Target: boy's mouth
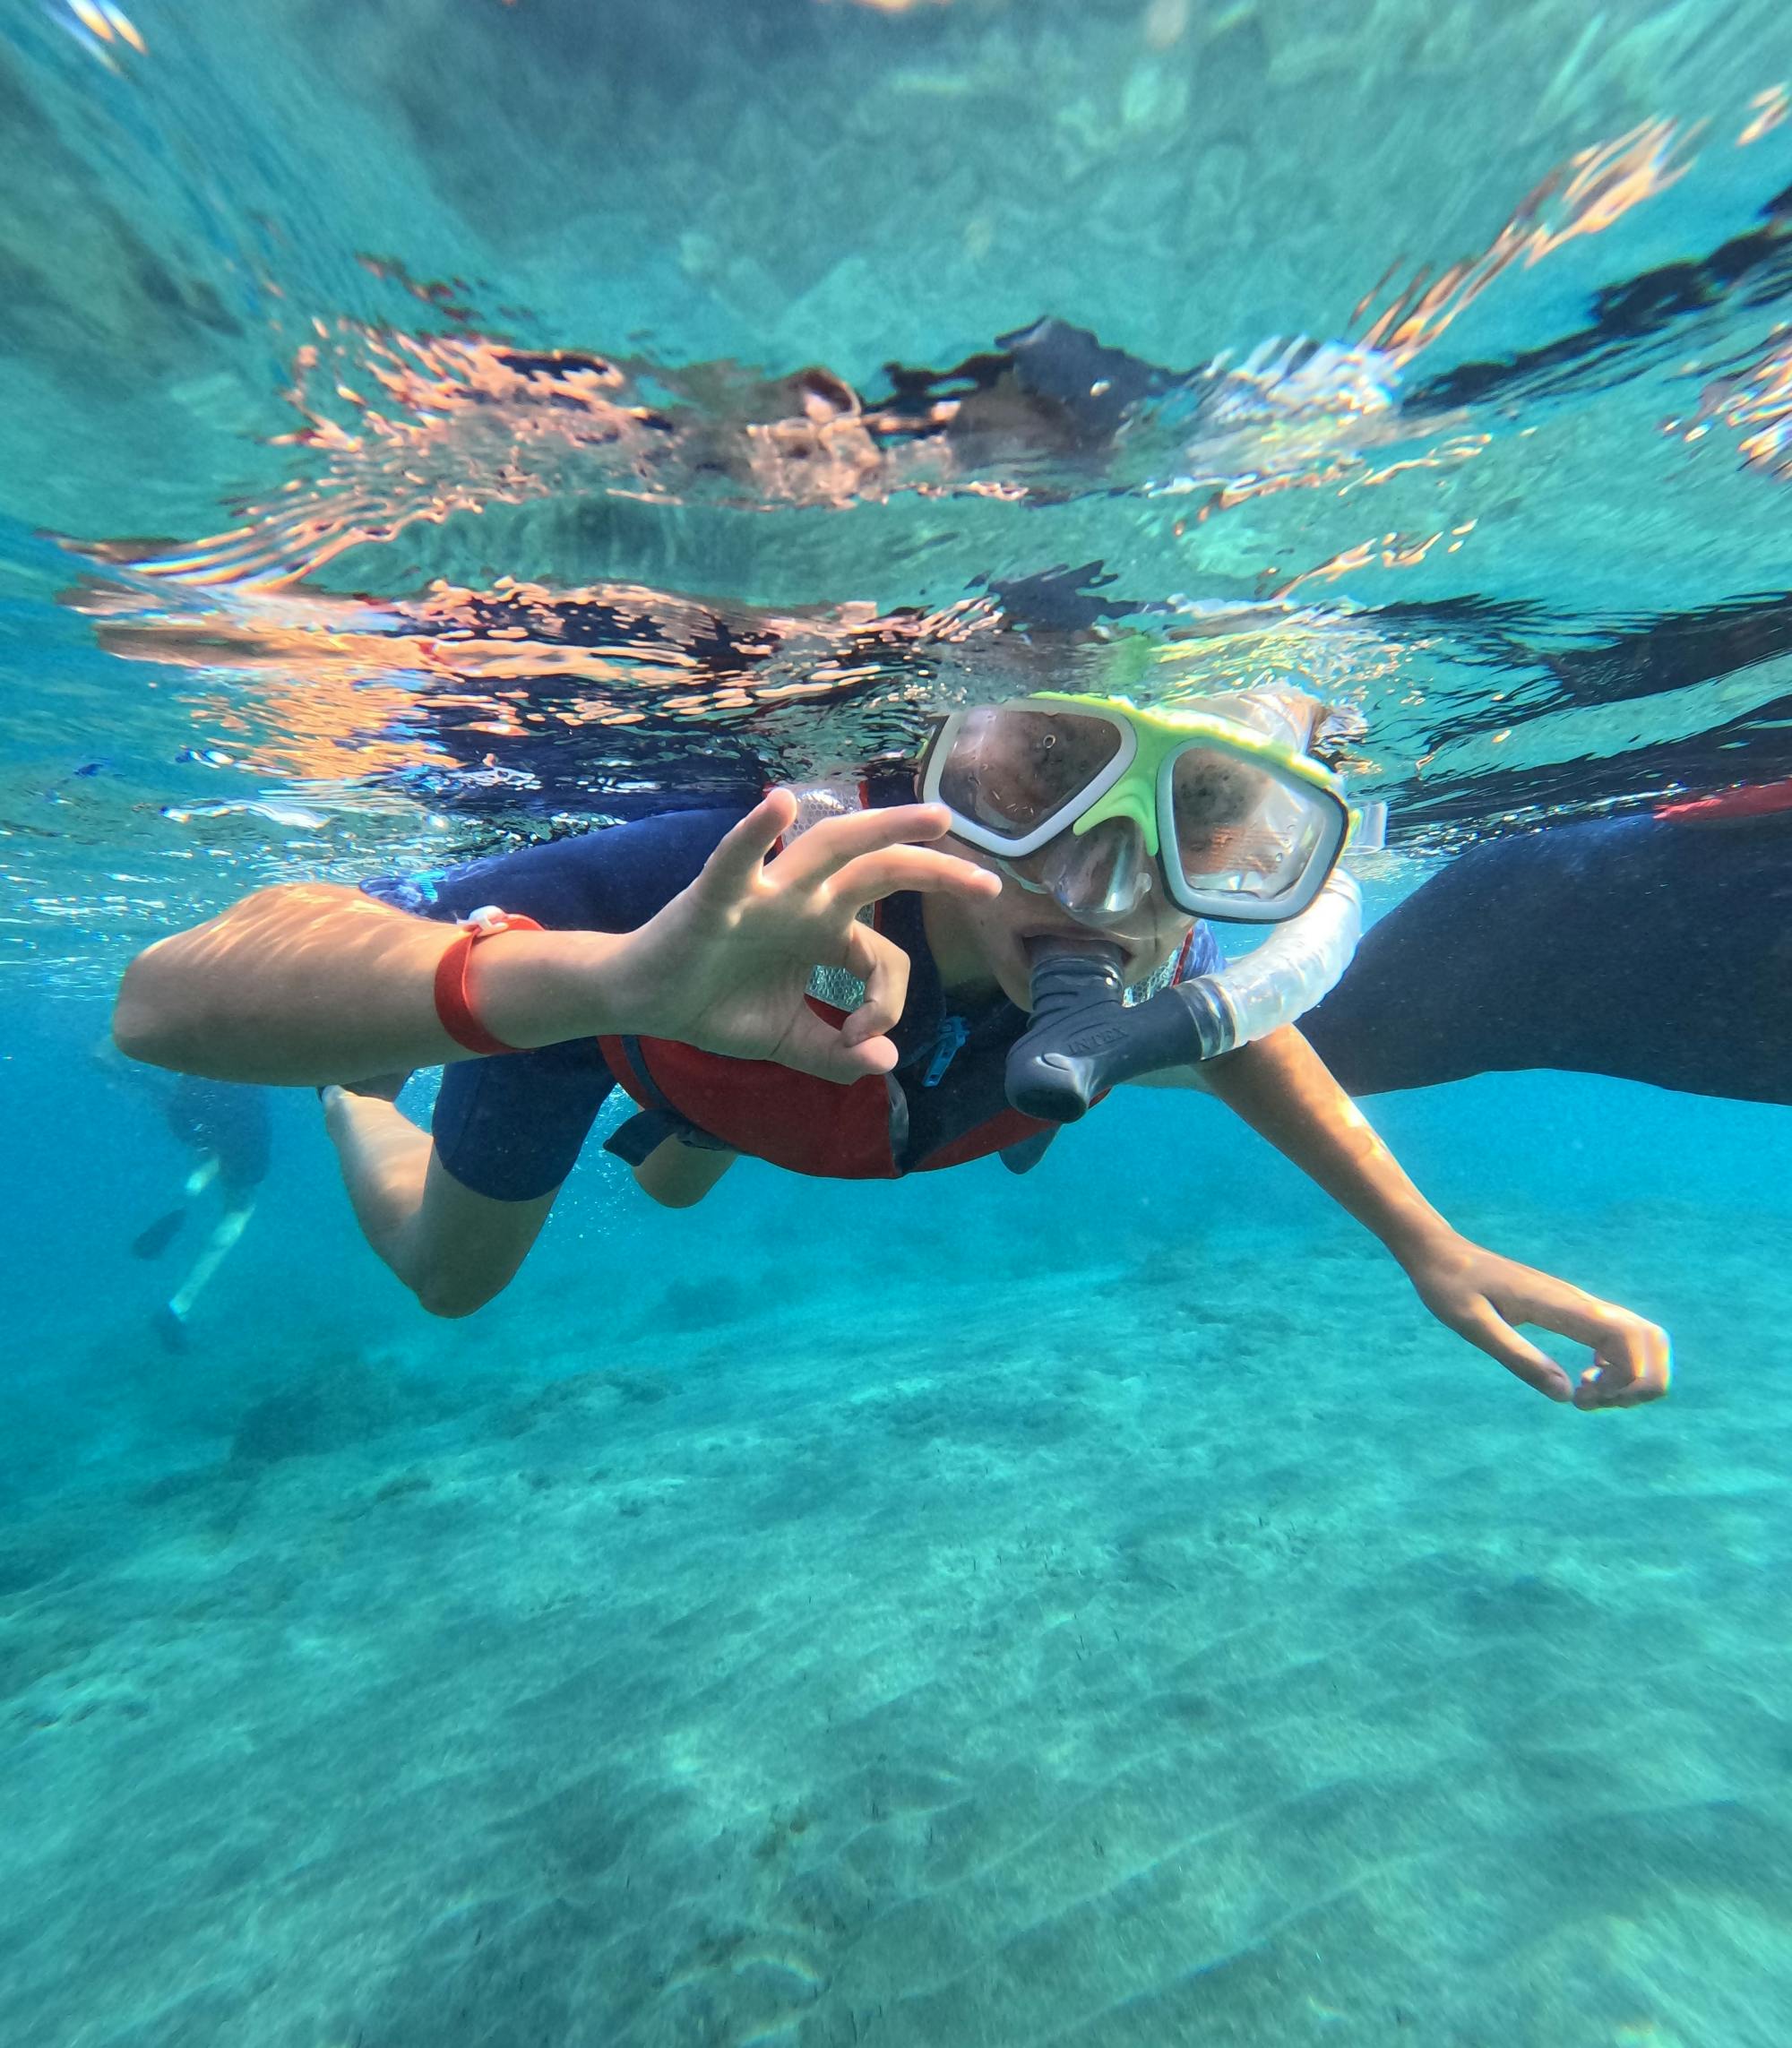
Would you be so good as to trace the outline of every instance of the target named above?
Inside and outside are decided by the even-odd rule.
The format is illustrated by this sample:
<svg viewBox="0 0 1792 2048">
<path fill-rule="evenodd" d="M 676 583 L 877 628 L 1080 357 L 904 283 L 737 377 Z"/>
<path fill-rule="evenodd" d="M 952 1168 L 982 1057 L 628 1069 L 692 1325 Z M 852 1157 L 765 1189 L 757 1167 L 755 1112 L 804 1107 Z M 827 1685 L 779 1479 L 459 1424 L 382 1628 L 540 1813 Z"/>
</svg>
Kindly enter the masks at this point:
<svg viewBox="0 0 1792 2048">
<path fill-rule="evenodd" d="M 1136 942 L 1119 933 L 1101 930 L 1066 919 L 1061 923 L 1038 923 L 1015 934 L 1018 949 L 1029 969 L 1040 954 L 1116 950 L 1123 955 L 1123 964 L 1129 968 L 1136 960 L 1140 950 Z"/>
<path fill-rule="evenodd" d="M 1029 956 L 1053 951 L 1085 951 L 1099 950 L 1128 950 L 1116 937 L 1100 931 L 1075 925 L 1040 926 L 1019 934 L 1021 947 Z"/>
</svg>

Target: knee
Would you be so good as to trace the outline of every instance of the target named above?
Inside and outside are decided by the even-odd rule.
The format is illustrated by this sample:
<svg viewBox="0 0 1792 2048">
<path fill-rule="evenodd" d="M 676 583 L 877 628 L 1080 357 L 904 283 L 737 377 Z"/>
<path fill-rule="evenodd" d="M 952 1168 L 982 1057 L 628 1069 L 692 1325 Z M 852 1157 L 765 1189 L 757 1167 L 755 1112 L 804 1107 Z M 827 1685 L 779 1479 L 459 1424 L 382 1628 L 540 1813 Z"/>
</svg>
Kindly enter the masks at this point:
<svg viewBox="0 0 1792 2048">
<path fill-rule="evenodd" d="M 633 1168 L 633 1175 L 641 1190 L 663 1207 L 679 1210 L 695 1206 L 710 1193 L 737 1156 L 730 1150 L 693 1148 L 676 1139 L 667 1139 Z"/>
<path fill-rule="evenodd" d="M 474 1314 L 502 1293 L 512 1277 L 510 1273 L 486 1275 L 460 1271 L 428 1271 L 411 1280 L 412 1290 L 424 1311 L 431 1316 L 447 1320 L 461 1320 Z"/>
<path fill-rule="evenodd" d="M 694 1207 L 709 1193 L 709 1185 L 694 1186 L 675 1183 L 664 1183 L 647 1178 L 637 1173 L 636 1180 L 642 1192 L 659 1205 L 670 1209 L 684 1209 Z"/>
</svg>

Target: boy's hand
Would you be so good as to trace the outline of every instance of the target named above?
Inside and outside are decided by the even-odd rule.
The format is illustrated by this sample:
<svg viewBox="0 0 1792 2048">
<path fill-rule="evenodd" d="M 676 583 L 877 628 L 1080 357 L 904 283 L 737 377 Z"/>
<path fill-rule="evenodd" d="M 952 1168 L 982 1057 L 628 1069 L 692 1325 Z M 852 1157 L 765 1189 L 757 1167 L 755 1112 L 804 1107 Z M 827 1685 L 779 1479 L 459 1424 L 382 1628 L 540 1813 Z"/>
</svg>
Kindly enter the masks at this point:
<svg viewBox="0 0 1792 2048">
<path fill-rule="evenodd" d="M 1658 1398 L 1668 1390 L 1672 1367 L 1667 1332 L 1641 1316 L 1450 1233 L 1428 1243 L 1420 1252 L 1401 1261 L 1421 1299 L 1434 1316 L 1548 1398 L 1585 1409 L 1633 1407 Z M 1557 1332 L 1591 1347 L 1595 1362 L 1572 1387 L 1566 1373 L 1512 1326 L 1528 1323 Z"/>
<path fill-rule="evenodd" d="M 998 895 L 999 877 L 927 845 L 948 832 L 950 815 L 940 805 L 875 809 L 816 823 L 770 864 L 764 858 L 797 816 L 796 799 L 780 788 L 773 791 L 721 840 L 695 880 L 651 920 L 621 942 L 606 971 L 615 1008 L 630 1017 L 632 1029 L 737 1057 L 771 1060 L 831 1080 L 846 1082 L 893 1069 L 899 1054 L 887 1035 L 901 1014 L 908 985 L 909 959 L 892 941 L 856 919 L 860 908 L 901 890 L 941 893 L 973 899 Z M 816 1015 L 804 998 L 816 965 L 842 967 L 866 983 L 866 1000 L 838 1030 Z"/>
</svg>

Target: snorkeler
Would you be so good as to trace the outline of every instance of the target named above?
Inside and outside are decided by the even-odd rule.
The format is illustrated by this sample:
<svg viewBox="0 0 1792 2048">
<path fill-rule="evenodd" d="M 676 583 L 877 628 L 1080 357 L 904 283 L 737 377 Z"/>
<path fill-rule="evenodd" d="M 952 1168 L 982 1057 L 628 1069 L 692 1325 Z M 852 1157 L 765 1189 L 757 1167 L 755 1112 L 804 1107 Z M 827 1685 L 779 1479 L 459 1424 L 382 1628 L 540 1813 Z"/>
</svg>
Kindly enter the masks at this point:
<svg viewBox="0 0 1792 2048">
<path fill-rule="evenodd" d="M 161 1258 L 181 1234 L 202 1197 L 215 1188 L 221 1208 L 185 1279 L 156 1312 L 154 1328 L 166 1347 L 176 1352 L 185 1348 L 187 1320 L 206 1286 L 243 1234 L 254 1210 L 256 1193 L 268 1171 L 271 1151 L 271 1123 L 267 1096 L 262 1088 L 181 1073 L 155 1093 L 169 1132 L 195 1159 L 183 1183 L 178 1201 L 136 1235 L 130 1246 L 134 1256 L 145 1261 Z"/>
<path fill-rule="evenodd" d="M 1486 841 L 1454 859 L 1370 927 L 1340 985 L 1303 1020 L 1303 1034 L 1353 1096 L 1426 1087 L 1495 1071 L 1548 1069 L 1604 1074 L 1692 1093 L 1792 1104 L 1792 783 L 1781 782 L 1664 805 L 1649 813 L 1569 824 Z"/>
<path fill-rule="evenodd" d="M 823 1176 L 890 1177 L 997 1153 L 1020 1170 L 1116 1080 L 1132 1077 L 1216 1094 L 1383 1241 L 1434 1315 L 1549 1398 L 1590 1408 L 1636 1405 L 1667 1390 L 1667 1337 L 1644 1319 L 1463 1239 L 1424 1200 L 1291 1023 L 1339 976 L 1357 932 L 1357 892 L 1339 865 L 1351 817 L 1337 778 L 1313 754 L 1314 702 L 1258 690 L 1146 714 L 1122 700 L 1043 694 L 942 719 L 920 763 L 883 764 L 857 787 L 798 796 L 776 788 L 750 808 L 680 812 L 476 862 L 425 881 L 275 886 L 143 952 L 127 969 L 114 1020 L 118 1045 L 141 1060 L 234 1079 L 323 1088 L 326 1123 L 363 1232 L 393 1272 L 435 1313 L 470 1313 L 509 1283 L 534 1243 L 606 1095 L 620 1083 L 647 1116 L 617 1135 L 646 1192 L 677 1207 L 700 1200 L 741 1151 Z M 440 1063 L 447 1068 L 429 1135 L 378 1094 L 332 1084 Z M 1512 1326 L 1526 1321 L 1571 1337 L 1595 1354 L 1578 1383 Z M 1205 929 L 1210 918 L 1275 926 L 1262 947 L 1227 968 Z"/>
</svg>

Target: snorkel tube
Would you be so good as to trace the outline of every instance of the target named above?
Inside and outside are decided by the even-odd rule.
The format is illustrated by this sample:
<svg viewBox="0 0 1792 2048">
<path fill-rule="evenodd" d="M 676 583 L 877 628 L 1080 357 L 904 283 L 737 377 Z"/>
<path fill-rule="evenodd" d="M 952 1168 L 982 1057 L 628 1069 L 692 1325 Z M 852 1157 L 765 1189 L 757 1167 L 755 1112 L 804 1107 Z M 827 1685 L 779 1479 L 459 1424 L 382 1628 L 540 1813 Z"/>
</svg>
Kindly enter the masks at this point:
<svg viewBox="0 0 1792 2048">
<path fill-rule="evenodd" d="M 1124 1002 L 1122 949 L 1100 940 L 1036 945 L 1030 955 L 1032 1024 L 1010 1051 L 1005 1070 L 1006 1095 L 1012 1108 L 1052 1124 L 1077 1121 L 1101 1092 L 1125 1080 L 1216 1057 L 1296 1020 L 1336 986 L 1354 954 L 1361 932 L 1361 896 L 1354 879 L 1339 868 L 1309 908 L 1275 929 L 1261 946 L 1215 974 L 1193 977 L 1130 1006 Z"/>
</svg>

